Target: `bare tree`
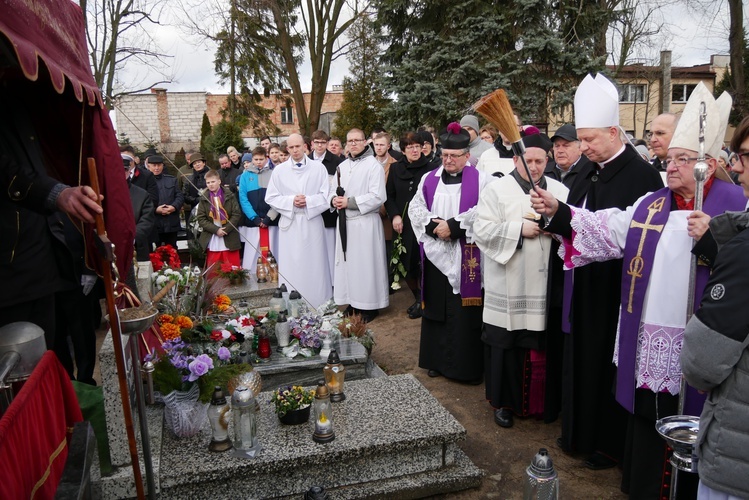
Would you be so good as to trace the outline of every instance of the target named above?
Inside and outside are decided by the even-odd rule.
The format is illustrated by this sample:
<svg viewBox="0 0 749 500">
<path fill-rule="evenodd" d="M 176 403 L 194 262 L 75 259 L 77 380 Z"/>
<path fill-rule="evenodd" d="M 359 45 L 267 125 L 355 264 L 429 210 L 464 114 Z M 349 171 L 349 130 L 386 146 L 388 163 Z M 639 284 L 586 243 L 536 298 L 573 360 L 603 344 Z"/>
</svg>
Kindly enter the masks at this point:
<svg viewBox="0 0 749 500">
<path fill-rule="evenodd" d="M 301 131 L 308 133 L 317 129 L 327 87 L 331 63 L 347 53 L 348 42 L 345 36 L 347 29 L 370 4 L 365 0 L 218 0 L 209 4 L 192 0 L 182 0 L 182 8 L 189 16 L 191 33 L 200 35 L 217 44 L 216 69 L 222 79 L 232 85 L 251 87 L 261 86 L 265 93 L 285 87 L 290 88 Z M 305 102 L 299 67 L 308 60 L 312 69 L 309 104 Z M 213 12 L 213 19 L 222 19 L 221 23 L 210 26 L 204 24 L 208 11 Z"/>
<path fill-rule="evenodd" d="M 167 74 L 168 66 L 166 60 L 170 57 L 161 52 L 149 29 L 153 29 L 161 25 L 160 19 L 163 10 L 164 0 L 80 0 L 80 5 L 83 12 L 90 58 L 95 80 L 102 92 L 107 107 L 111 108 L 115 98 L 122 95 L 143 91 L 163 83 L 170 83 L 174 76 Z M 135 62 L 150 67 L 148 76 L 126 84 L 118 79 L 118 73 L 126 64 Z M 153 74 L 159 75 L 154 79 Z"/>
</svg>

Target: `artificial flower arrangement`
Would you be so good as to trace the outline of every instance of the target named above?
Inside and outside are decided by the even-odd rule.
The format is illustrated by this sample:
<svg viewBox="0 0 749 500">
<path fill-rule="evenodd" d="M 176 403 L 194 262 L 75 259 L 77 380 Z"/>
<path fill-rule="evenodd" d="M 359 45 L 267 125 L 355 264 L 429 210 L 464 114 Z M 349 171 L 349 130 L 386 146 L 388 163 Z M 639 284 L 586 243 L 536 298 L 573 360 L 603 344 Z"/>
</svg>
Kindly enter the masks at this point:
<svg viewBox="0 0 749 500">
<path fill-rule="evenodd" d="M 368 324 L 365 322 L 360 314 L 356 313 L 349 316 L 345 317 L 338 323 L 336 327 L 339 331 L 342 337 L 347 338 L 354 338 L 366 348 L 369 353 L 375 344 L 375 340 L 372 331 L 368 328 Z"/>
<path fill-rule="evenodd" d="M 163 314 L 158 317 L 157 322 L 159 324 L 162 337 L 167 341 L 176 339 L 181 337 L 183 330 L 189 330 L 193 328 L 193 321 L 188 317 L 184 315 L 177 315 Z"/>
<path fill-rule="evenodd" d="M 237 349 L 228 348 L 220 342 L 201 346 L 188 343 L 180 337 L 164 342 L 163 347 L 165 353 L 152 359 L 149 355 L 145 360 L 154 362 L 154 385 L 162 395 L 166 395 L 174 391 L 188 391 L 193 385 L 198 384 L 200 391 L 199 400 L 204 403 L 209 402 L 215 386 L 227 387 L 229 380 L 234 377 L 251 369 L 250 365 L 237 362 Z"/>
<path fill-rule="evenodd" d="M 177 251 L 172 245 L 162 245 L 164 246 L 157 247 L 155 251 L 149 254 L 149 258 L 152 264 L 153 270 L 157 272 L 161 270 L 165 265 L 173 269 L 179 269 L 181 266 L 181 262 Z"/>
<path fill-rule="evenodd" d="M 282 353 L 289 358 L 293 358 L 299 355 L 306 357 L 310 357 L 318 353 L 322 346 L 323 337 L 321 336 L 320 329 L 322 325 L 322 317 L 314 314 L 306 314 L 298 318 L 289 318 L 289 322 L 290 334 L 293 339 L 288 346 L 282 349 Z"/>
<path fill-rule="evenodd" d="M 275 405 L 275 413 L 281 417 L 292 411 L 305 409 L 311 405 L 314 399 L 315 394 L 315 390 L 306 390 L 300 386 L 285 386 L 277 389 L 271 396 L 270 403 Z"/>
<path fill-rule="evenodd" d="M 220 277 L 227 279 L 231 282 L 242 282 L 250 275 L 248 270 L 238 266 L 234 266 L 227 262 L 223 262 L 220 267 L 215 273 Z"/>
</svg>

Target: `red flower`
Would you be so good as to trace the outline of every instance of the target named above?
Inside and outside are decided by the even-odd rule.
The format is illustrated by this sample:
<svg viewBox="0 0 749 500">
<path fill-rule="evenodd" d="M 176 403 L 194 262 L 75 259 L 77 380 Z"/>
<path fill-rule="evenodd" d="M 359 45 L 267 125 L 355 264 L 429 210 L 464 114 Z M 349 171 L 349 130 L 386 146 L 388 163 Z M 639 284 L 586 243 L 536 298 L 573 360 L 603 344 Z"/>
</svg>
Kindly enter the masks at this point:
<svg viewBox="0 0 749 500">
<path fill-rule="evenodd" d="M 222 272 L 227 273 L 231 272 L 233 270 L 233 266 L 228 262 L 226 262 L 224 261 L 221 265 L 221 270 Z"/>
<path fill-rule="evenodd" d="M 252 318 L 248 317 L 243 317 L 241 320 L 241 325 L 239 326 L 245 327 L 252 326 L 256 326 L 256 323 Z"/>
<path fill-rule="evenodd" d="M 213 330 L 210 337 L 212 341 L 219 342 L 224 340 L 222 334 L 220 330 Z"/>
</svg>

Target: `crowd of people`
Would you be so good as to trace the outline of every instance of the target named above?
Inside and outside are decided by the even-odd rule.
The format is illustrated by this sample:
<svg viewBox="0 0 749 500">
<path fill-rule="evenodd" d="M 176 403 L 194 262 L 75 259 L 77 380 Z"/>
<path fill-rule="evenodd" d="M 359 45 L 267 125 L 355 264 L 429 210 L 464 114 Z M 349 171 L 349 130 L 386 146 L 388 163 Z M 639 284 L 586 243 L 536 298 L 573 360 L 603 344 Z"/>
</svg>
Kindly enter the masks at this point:
<svg viewBox="0 0 749 500">
<path fill-rule="evenodd" d="M 749 117 L 738 128 L 729 149 L 723 146 L 731 100 L 726 93 L 716 100 L 703 84 L 697 86 L 680 115 L 665 113 L 652 119 L 649 136 L 641 142 L 626 136 L 619 125 L 619 98 L 616 86 L 601 75 L 585 77 L 574 96 L 575 123 L 562 125 L 550 137 L 515 117 L 523 148 L 513 147 L 505 134 L 471 114 L 447 125 L 438 135 L 432 129 L 405 132 L 396 143 L 385 130 L 348 130 L 344 142 L 318 129 L 309 138 L 293 133 L 280 145 L 263 136 L 258 146 L 244 152 L 230 146 L 213 170 L 200 152 L 192 153 L 178 177 L 164 172 L 164 156 L 149 150 L 141 161 L 130 146 L 120 150 L 136 223 L 135 250 L 140 261 L 157 245 L 176 245 L 182 211 L 197 222 L 190 235 L 205 252 L 209 269 L 225 262 L 255 271 L 258 261 L 272 253 L 278 261 L 279 282 L 299 292 L 313 309 L 332 299 L 348 314 L 359 314 L 369 323 L 389 304 L 389 296 L 404 282 L 415 299 L 403 317 L 422 321 L 419 366 L 431 377 L 442 377 L 468 384 L 484 384 L 491 417 L 501 428 L 511 428 L 516 418 L 562 419 L 558 446 L 566 452 L 583 454 L 588 469 L 623 468 L 621 491 L 636 499 L 668 497 L 670 468 L 667 445 L 654 429 L 656 420 L 679 412 L 703 416 L 696 451 L 700 458 L 700 477 L 686 475 L 679 482 L 679 498 L 746 498 L 747 461 L 742 457 L 749 429 L 741 414 L 747 389 L 749 325 L 740 301 L 749 277 L 740 264 L 746 242 L 749 153 Z M 70 252 L 76 295 L 62 291 L 59 301 L 78 301 L 64 310 L 92 308 L 86 298 L 97 279 L 80 264 L 81 250 Z M 67 197 L 89 207 L 78 218 L 91 219 L 91 192 L 51 184 L 56 200 L 40 195 L 48 206 L 75 213 Z M 87 362 L 93 355 L 82 344 L 74 350 L 79 378 L 93 382 Z M 54 344 L 73 376 L 70 349 L 65 341 Z M 704 180 L 696 183 L 693 168 L 702 160 L 707 166 Z M 73 319 L 57 315 L 62 340 Z M 66 239 L 65 216 L 55 237 Z M 80 316 L 74 324 L 94 322 L 89 316 Z M 695 207 L 698 190 L 704 193 L 702 205 Z M 682 369 L 688 383 L 682 395 Z M 4 204 L 24 203 L 11 197 Z M 695 301 L 690 311 L 690 285 Z"/>
</svg>

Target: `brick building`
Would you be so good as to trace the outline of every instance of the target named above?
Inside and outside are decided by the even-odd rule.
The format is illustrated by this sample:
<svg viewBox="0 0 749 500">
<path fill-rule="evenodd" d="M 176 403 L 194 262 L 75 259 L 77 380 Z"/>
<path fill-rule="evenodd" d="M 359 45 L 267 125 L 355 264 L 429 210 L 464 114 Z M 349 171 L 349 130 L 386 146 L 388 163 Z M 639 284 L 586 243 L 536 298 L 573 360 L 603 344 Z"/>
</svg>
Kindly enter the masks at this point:
<svg viewBox="0 0 749 500">
<path fill-rule="evenodd" d="M 204 112 L 207 116 L 212 126 L 221 121 L 221 112 L 226 106 L 228 95 L 202 92 L 168 92 L 164 89 L 154 88 L 151 93 L 127 95 L 120 98 L 116 104 L 118 138 L 127 137 L 133 145 L 143 149 L 146 143 L 158 143 L 161 151 L 172 157 L 182 147 L 187 152 L 198 151 L 200 143 L 200 131 Z M 290 92 L 284 91 L 262 99 L 261 106 L 272 110 L 271 120 L 281 130 L 280 134 L 272 139 L 282 141 L 290 134 L 299 130 L 299 122 Z M 335 85 L 332 91 L 326 92 L 321 111 L 320 127 L 329 133 L 343 98 L 342 87 Z M 243 131 L 245 146 L 252 147 L 258 142 L 252 129 L 248 128 Z M 305 102 L 309 105 L 310 93 L 304 93 Z"/>
</svg>

